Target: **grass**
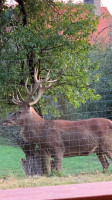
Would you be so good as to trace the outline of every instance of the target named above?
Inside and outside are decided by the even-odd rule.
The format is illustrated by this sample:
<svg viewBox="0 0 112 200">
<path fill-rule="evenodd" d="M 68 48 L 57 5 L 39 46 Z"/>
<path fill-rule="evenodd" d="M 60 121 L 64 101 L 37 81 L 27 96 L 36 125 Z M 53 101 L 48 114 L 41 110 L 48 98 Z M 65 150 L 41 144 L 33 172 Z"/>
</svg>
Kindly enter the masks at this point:
<svg viewBox="0 0 112 200">
<path fill-rule="evenodd" d="M 37 178 L 39 177 L 29 178 L 18 178 L 18 179 L 14 177 L 5 179 L 0 179 L 0 189 L 10 189 L 19 188 L 34 187 L 49 186 L 60 185 L 75 184 L 90 183 L 95 182 L 112 181 L 112 174 L 110 173 L 102 174 L 104 173 L 97 173 L 95 174 L 81 174 L 73 176 L 59 177 L 43 177 Z"/>
<path fill-rule="evenodd" d="M 20 162 L 21 158 L 24 158 L 24 154 L 22 150 L 18 147 L 11 146 L 7 146 L 1 145 L 0 148 L 0 177 L 5 176 L 10 176 L 25 177 L 25 175 Z M 102 171 L 102 167 L 96 155 L 91 155 L 93 156 L 80 157 L 64 158 L 63 161 L 63 169 L 62 173 L 64 176 L 67 175 L 72 175 L 82 173 L 87 173 L 92 172 L 92 173 L 98 170 L 98 171 Z"/>
<path fill-rule="evenodd" d="M 102 172 L 102 167 L 96 155 L 92 155 L 90 156 L 74 157 L 68 158 L 64 158 L 63 161 L 63 174 L 65 175 L 70 174 L 72 175 L 82 173 L 93 173 L 97 171 Z M 111 168 L 112 170 L 112 167 Z"/>
<path fill-rule="evenodd" d="M 21 158 L 24 158 L 24 154 L 21 149 L 17 147 L 7 146 L 1 145 L 0 148 L 0 177 L 4 177 L 15 176 L 20 177 L 18 176 L 22 177 L 24 176 L 25 178 L 25 174 L 23 170 L 20 162 Z"/>
<path fill-rule="evenodd" d="M 102 173 L 102 167 L 96 155 L 94 155 L 83 157 L 85 156 L 81 157 L 63 158 L 63 167 L 62 176 L 58 178 L 58 174 L 55 174 L 55 176 L 45 177 L 36 177 L 30 178 L 26 177 L 26 176 L 23 170 L 20 162 L 21 158 L 24 158 L 24 154 L 20 148 L 12 146 L 8 146 L 2 145 L 0 147 L 0 189 L 12 188 L 29 187 L 43 186 L 52 185 L 61 185 L 68 184 L 83 183 L 92 182 L 111 181 L 112 179 L 112 174 L 111 176 L 112 168 L 112 163 L 109 168 L 109 169 L 106 173 Z"/>
</svg>

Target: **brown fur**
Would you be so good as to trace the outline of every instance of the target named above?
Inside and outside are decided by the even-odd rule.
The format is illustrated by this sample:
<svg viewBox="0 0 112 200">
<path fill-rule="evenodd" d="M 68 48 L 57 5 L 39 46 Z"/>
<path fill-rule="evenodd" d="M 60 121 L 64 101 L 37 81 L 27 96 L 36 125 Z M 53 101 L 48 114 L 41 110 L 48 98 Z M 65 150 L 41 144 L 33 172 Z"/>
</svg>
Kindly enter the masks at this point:
<svg viewBox="0 0 112 200">
<path fill-rule="evenodd" d="M 77 121 L 55 120 L 45 120 L 40 117 L 32 107 L 25 107 L 27 108 L 22 108 L 11 116 L 5 122 L 5 124 L 13 124 L 22 126 L 22 130 L 20 133 L 23 138 L 26 142 L 30 142 L 35 143 L 42 149 L 47 152 L 49 158 L 54 158 L 54 165 L 57 170 L 62 170 L 62 161 L 63 157 L 82 156 L 89 155 L 93 153 L 96 153 L 102 165 L 103 169 L 108 168 L 109 164 L 107 160 L 106 156 L 112 160 L 112 123 L 110 120 L 103 118 L 94 118 L 86 120 Z"/>
</svg>

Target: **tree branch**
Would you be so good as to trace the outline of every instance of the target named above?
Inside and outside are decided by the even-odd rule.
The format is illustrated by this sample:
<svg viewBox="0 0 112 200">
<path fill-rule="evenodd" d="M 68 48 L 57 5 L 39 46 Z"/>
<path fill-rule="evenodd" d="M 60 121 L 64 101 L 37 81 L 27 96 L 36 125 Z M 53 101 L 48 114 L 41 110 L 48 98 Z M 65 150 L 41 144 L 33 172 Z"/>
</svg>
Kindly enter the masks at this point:
<svg viewBox="0 0 112 200">
<path fill-rule="evenodd" d="M 27 13 L 25 8 L 24 1 L 22 0 L 14 0 L 19 4 L 20 8 L 21 12 L 22 10 L 23 16 L 23 25 L 25 26 L 27 23 Z"/>
<path fill-rule="evenodd" d="M 99 31 L 97 35 L 96 38 L 106 29 L 110 27 L 112 27 L 112 24 L 108 26 L 103 28 L 100 32 Z"/>
<path fill-rule="evenodd" d="M 63 45 L 61 43 L 61 45 L 55 47 L 51 47 L 49 48 L 46 47 L 40 50 L 43 51 L 41 52 L 46 51 L 53 50 L 54 49 L 62 47 Z"/>
</svg>

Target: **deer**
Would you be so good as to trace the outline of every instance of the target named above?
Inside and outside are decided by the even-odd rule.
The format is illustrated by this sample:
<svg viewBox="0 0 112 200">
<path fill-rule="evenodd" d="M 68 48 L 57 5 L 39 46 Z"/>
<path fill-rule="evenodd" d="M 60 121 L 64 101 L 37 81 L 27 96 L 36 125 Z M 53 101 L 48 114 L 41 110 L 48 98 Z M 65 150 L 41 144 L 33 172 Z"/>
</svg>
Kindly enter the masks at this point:
<svg viewBox="0 0 112 200">
<path fill-rule="evenodd" d="M 46 120 L 40 116 L 32 106 L 36 104 L 44 93 L 49 89 L 53 87 L 51 86 L 58 80 L 50 80 L 49 71 L 44 79 L 38 78 L 38 71 L 36 68 L 34 71 L 34 83 L 29 90 L 28 85 L 28 77 L 25 83 L 25 88 L 27 95 L 27 100 L 24 99 L 19 90 L 17 92 L 17 98 L 15 98 L 14 93 L 12 99 L 13 103 L 19 106 L 19 110 L 11 115 L 4 123 L 6 125 L 18 125 L 22 127 L 22 129 L 19 134 L 21 135 L 24 141 L 30 143 L 37 144 L 39 148 L 44 152 L 47 157 L 47 163 L 48 167 L 46 173 L 48 174 L 51 170 L 51 157 L 53 160 L 53 164 L 56 170 L 62 170 L 62 163 L 63 157 L 87 156 L 88 156 L 94 153 L 97 155 L 103 169 L 108 169 L 110 164 L 107 158 L 112 159 L 112 124 L 111 120 L 104 118 L 94 118 L 75 121 L 63 120 L 59 119 L 53 120 Z M 44 155 L 43 157 L 43 163 L 44 161 Z"/>
</svg>

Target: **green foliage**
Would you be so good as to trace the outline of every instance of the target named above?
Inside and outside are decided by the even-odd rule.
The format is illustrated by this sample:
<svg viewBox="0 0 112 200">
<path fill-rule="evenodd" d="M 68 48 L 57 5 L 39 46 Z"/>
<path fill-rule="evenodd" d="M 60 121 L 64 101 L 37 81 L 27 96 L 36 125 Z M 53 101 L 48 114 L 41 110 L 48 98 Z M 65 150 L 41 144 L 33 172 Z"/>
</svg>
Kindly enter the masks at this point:
<svg viewBox="0 0 112 200">
<path fill-rule="evenodd" d="M 2 10 L 2 15 L 5 21 L 1 30 L 1 49 L 2 47 L 0 58 L 0 79 L 1 101 L 1 106 L 11 104 L 11 97 L 13 90 L 17 90 L 17 88 L 21 88 L 24 97 L 25 95 L 24 86 L 24 82 L 27 76 L 33 76 L 33 72 L 35 67 L 39 68 L 39 73 L 43 78 L 49 69 L 51 78 L 52 79 L 57 79 L 57 83 L 54 85 L 53 90 L 49 89 L 46 94 L 51 96 L 58 100 L 59 96 L 62 95 L 76 107 L 80 106 L 81 103 L 85 103 L 88 100 L 93 100 L 99 98 L 94 89 L 91 88 L 91 83 L 98 80 L 98 75 L 94 72 L 97 71 L 97 63 L 92 64 L 89 58 L 89 54 L 92 48 L 89 41 L 90 34 L 91 34 L 96 30 L 98 22 L 98 18 L 94 16 L 93 9 L 95 9 L 91 6 L 81 4 L 75 5 L 71 3 L 67 3 L 50 1 L 51 0 L 45 1 L 37 0 L 33 1 L 29 0 L 24 2 L 24 13 L 20 4 L 13 9 L 9 8 Z M 45 112 L 46 103 L 42 98 L 40 101 L 41 109 Z M 29 83 L 33 83 L 31 78 Z M 9 30 L 5 31 L 8 26 Z M 6 101 L 2 100 L 6 98 Z"/>
<path fill-rule="evenodd" d="M 97 111 L 99 111 L 102 113 L 98 115 L 101 117 L 105 117 L 112 119 L 112 39 L 111 37 L 109 43 L 107 43 L 107 46 L 102 46 L 97 44 L 95 48 L 92 52 L 91 56 L 92 62 L 96 60 L 98 60 L 100 61 L 99 65 L 99 69 L 98 71 L 100 75 L 100 78 L 98 83 L 94 85 L 95 90 L 100 94 L 101 98 L 97 104 Z M 110 33 L 112 33 L 112 30 L 110 30 Z"/>
<path fill-rule="evenodd" d="M 54 169 L 53 168 L 51 176 L 63 177 L 61 176 L 63 176 L 62 171 Z"/>
</svg>

